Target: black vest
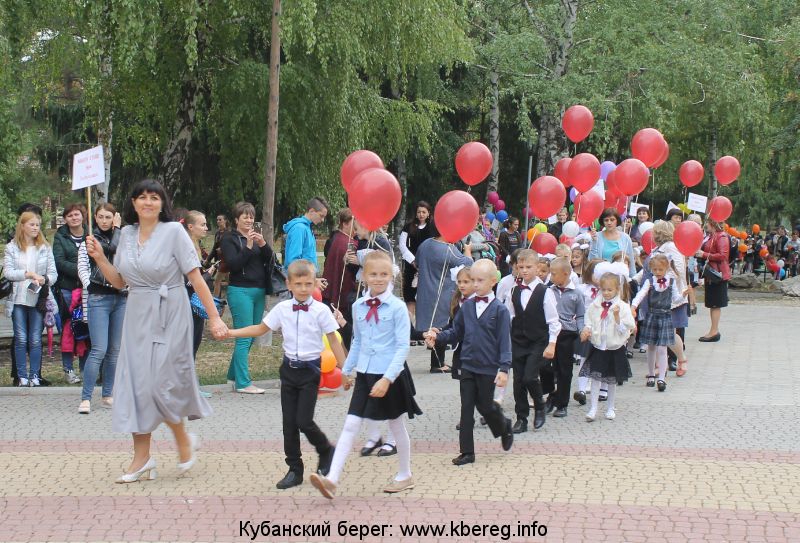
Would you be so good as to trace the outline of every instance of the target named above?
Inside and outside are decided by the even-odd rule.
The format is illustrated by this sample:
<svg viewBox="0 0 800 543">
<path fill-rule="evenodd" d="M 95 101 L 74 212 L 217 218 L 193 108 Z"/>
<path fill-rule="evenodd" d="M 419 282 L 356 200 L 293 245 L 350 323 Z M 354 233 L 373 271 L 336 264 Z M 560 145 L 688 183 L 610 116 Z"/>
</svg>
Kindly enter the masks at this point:
<svg viewBox="0 0 800 543">
<path fill-rule="evenodd" d="M 534 344 L 549 342 L 549 328 L 545 318 L 543 302 L 547 288 L 540 282 L 534 289 L 524 311 L 521 304 L 521 290 L 517 285 L 513 288 L 511 296 L 515 314 L 511 324 L 511 337 L 514 350 L 529 348 Z"/>
</svg>

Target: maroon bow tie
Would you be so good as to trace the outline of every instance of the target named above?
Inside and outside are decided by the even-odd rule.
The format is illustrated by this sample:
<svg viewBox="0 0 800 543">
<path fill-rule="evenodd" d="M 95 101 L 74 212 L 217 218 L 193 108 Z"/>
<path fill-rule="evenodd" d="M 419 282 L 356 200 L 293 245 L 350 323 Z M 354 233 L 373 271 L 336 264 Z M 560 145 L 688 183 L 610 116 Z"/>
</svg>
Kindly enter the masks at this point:
<svg viewBox="0 0 800 543">
<path fill-rule="evenodd" d="M 562 294 L 567 290 L 566 287 L 557 286 L 558 289 Z"/>
<path fill-rule="evenodd" d="M 599 289 L 595 287 L 591 287 L 591 298 L 594 300 L 597 295 L 599 291 Z"/>
<path fill-rule="evenodd" d="M 661 287 L 666 286 L 667 282 L 667 278 L 666 277 L 662 277 L 657 280 L 657 282 Z"/>
<path fill-rule="evenodd" d="M 606 318 L 609 312 L 610 307 L 613 305 L 611 301 L 605 301 L 601 303 L 603 310 L 601 314 L 601 319 L 602 319 Z"/>
<path fill-rule="evenodd" d="M 487 296 L 475 296 L 475 302 L 482 302 L 489 303 L 489 297 Z"/>
<path fill-rule="evenodd" d="M 303 311 L 308 312 L 308 310 L 309 306 L 301 303 L 302 304 L 293 304 L 293 311 L 297 312 L 298 311 Z"/>
<path fill-rule="evenodd" d="M 376 324 L 379 322 L 378 308 L 381 304 L 381 301 L 377 298 L 371 298 L 366 301 L 366 303 L 370 308 L 366 316 L 366 321 L 369 322 L 370 318 L 373 317 Z"/>
<path fill-rule="evenodd" d="M 528 285 L 524 284 L 522 280 L 518 280 L 517 283 L 518 288 L 521 290 L 530 290 L 530 288 Z"/>
</svg>

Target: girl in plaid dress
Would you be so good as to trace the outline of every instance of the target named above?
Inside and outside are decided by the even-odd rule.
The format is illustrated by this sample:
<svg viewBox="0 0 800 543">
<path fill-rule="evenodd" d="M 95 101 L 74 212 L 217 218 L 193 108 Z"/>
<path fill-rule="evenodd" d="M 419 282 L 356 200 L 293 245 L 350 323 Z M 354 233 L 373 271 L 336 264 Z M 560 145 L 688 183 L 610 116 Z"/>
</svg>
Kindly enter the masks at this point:
<svg viewBox="0 0 800 543">
<path fill-rule="evenodd" d="M 651 256 L 649 264 L 653 277 L 645 281 L 631 304 L 634 314 L 639 306 L 646 298 L 648 306 L 647 314 L 640 332 L 640 342 L 647 345 L 647 354 L 649 373 L 646 377 L 646 386 L 651 387 L 656 386 L 661 393 L 666 389 L 665 377 L 667 369 L 667 348 L 675 343 L 675 334 L 671 314 L 671 306 L 682 299 L 682 294 L 679 290 L 674 279 L 665 277 L 671 265 L 668 257 L 660 252 Z M 658 381 L 654 374 L 658 366 Z"/>
</svg>

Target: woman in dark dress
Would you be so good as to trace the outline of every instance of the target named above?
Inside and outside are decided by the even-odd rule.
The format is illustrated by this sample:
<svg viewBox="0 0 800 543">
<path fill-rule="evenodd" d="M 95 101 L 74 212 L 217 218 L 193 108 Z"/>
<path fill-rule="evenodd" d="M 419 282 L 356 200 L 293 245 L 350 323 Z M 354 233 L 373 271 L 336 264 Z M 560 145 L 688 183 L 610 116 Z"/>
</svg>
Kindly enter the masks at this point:
<svg viewBox="0 0 800 543">
<path fill-rule="evenodd" d="M 403 274 L 403 299 L 406 303 L 412 323 L 414 323 L 417 288 L 415 278 L 417 274 L 416 253 L 420 244 L 426 240 L 438 234 L 433 223 L 433 210 L 431 205 L 424 201 L 418 201 L 415 207 L 415 218 L 405 225 L 398 239 L 398 245 L 404 261 Z"/>
</svg>

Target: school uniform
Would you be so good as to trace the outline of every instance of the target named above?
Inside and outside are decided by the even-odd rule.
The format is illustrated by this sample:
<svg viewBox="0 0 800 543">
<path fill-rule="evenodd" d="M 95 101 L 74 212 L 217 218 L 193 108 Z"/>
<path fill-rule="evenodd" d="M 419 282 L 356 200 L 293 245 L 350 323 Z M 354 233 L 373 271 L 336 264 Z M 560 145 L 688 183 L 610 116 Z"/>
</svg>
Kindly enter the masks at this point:
<svg viewBox="0 0 800 543">
<path fill-rule="evenodd" d="M 591 345 L 588 358 L 581 368 L 579 375 L 583 377 L 588 377 L 600 383 L 615 384 L 620 384 L 632 377 L 631 367 L 626 355 L 626 344 L 635 325 L 630 306 L 618 297 L 608 301 L 599 296 L 595 300 L 586 310 L 584 327 L 589 329 L 591 333 Z M 614 316 L 614 306 L 620 306 L 620 321 L 618 324 Z"/>
<path fill-rule="evenodd" d="M 652 277 L 645 281 L 633 301 L 631 305 L 637 308 L 646 298 L 647 302 L 647 312 L 640 333 L 640 342 L 647 345 L 666 346 L 675 344 L 675 330 L 671 308 L 673 304 L 682 300 L 682 296 L 674 279 L 666 277 L 659 279 Z"/>
<path fill-rule="evenodd" d="M 348 414 L 372 420 L 392 420 L 406 414 L 411 418 L 422 413 L 414 399 L 415 387 L 405 361 L 409 350 L 410 322 L 405 304 L 388 290 L 374 298 L 369 295 L 359 298 L 353 305 L 354 337 L 342 373 L 349 376 L 355 369 L 357 373 Z M 388 379 L 391 383 L 385 396 L 378 398 L 369 397 L 370 390 L 382 378 Z"/>
<path fill-rule="evenodd" d="M 458 342 L 454 350 L 451 365 L 451 377 L 456 380 L 460 380 L 461 359 L 462 343 Z M 463 306 L 466 301 L 473 296 L 468 297 L 468 298 L 460 300 L 448 325 L 442 330 L 448 330 L 452 328 L 453 322 L 456 316 Z M 412 331 L 412 340 L 415 334 Z"/>
<path fill-rule="evenodd" d="M 512 318 L 511 327 L 512 361 L 515 410 L 518 420 L 527 421 L 530 411 L 527 395 L 532 395 L 536 411 L 545 409 L 540 372 L 547 362 L 542 355 L 549 342 L 556 343 L 561 328 L 555 296 L 537 277 L 528 284 L 520 282 L 514 287 L 506 305 Z"/>
<path fill-rule="evenodd" d="M 272 330 L 282 330 L 284 355 L 279 371 L 281 383 L 281 402 L 285 460 L 291 471 L 302 476 L 304 470 L 299 435 L 301 431 L 321 456 L 332 453 L 332 446 L 329 440 L 313 420 L 319 386 L 321 355 L 324 348 L 322 336 L 335 331 L 339 328 L 329 308 L 324 304 L 310 298 L 303 303 L 293 298 L 279 303 L 264 317 L 263 323 Z"/>
<path fill-rule="evenodd" d="M 485 296 L 474 296 L 465 302 L 453 320 L 452 327 L 438 333 L 436 342 L 440 344 L 460 344 L 460 384 L 461 412 L 459 436 L 460 454 L 474 455 L 474 444 L 473 429 L 475 408 L 484 417 L 495 439 L 511 433 L 511 420 L 505 417 L 499 404 L 494 401 L 494 382 L 498 372 L 508 373 L 511 366 L 511 332 L 510 315 L 506 307 L 492 293 Z"/>
<path fill-rule="evenodd" d="M 564 408 L 568 406 L 570 395 L 570 390 L 573 372 L 573 365 L 576 341 L 579 341 L 579 333 L 583 329 L 585 308 L 584 303 L 584 295 L 576 289 L 574 284 L 571 280 L 565 287 L 552 286 L 551 290 L 556 297 L 558 313 L 561 327 L 556 344 L 556 352 L 554 366 L 557 384 L 557 388 L 554 394 L 550 396 L 553 404 L 556 408 Z"/>
</svg>

